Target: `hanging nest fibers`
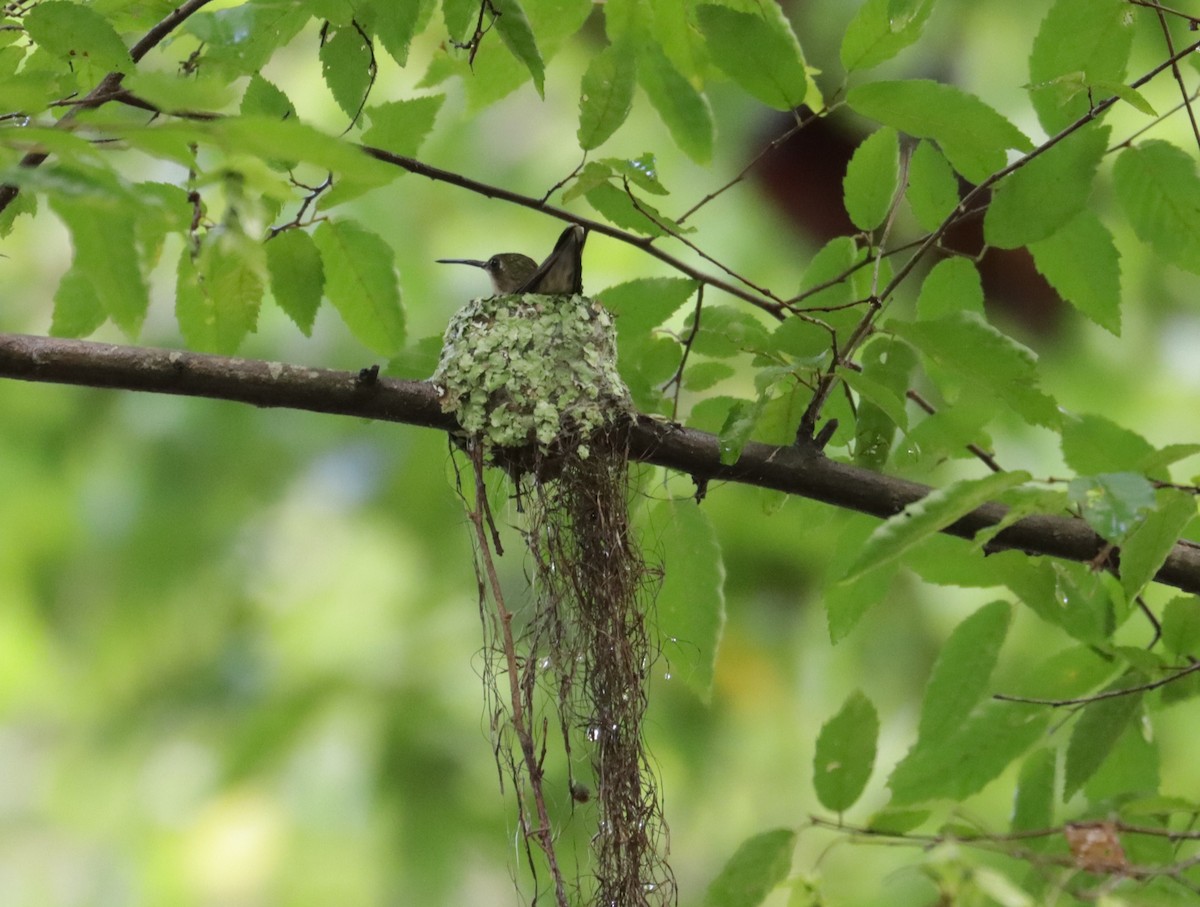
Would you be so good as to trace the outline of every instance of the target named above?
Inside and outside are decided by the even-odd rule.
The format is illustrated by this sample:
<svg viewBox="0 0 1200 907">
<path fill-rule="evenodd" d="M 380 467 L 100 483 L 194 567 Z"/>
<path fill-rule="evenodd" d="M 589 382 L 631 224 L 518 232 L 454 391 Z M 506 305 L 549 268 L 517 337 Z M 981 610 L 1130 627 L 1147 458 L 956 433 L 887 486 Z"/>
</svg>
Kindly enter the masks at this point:
<svg viewBox="0 0 1200 907">
<path fill-rule="evenodd" d="M 474 503 L 468 507 L 475 530 L 487 664 L 485 671 L 497 759 L 516 791 L 525 856 L 534 876 L 535 900 L 548 883 L 557 905 L 582 904 L 627 907 L 675 903 L 675 884 L 666 859 L 666 829 L 642 735 L 648 673 L 654 657 L 645 622 L 655 579 L 631 533 L 628 500 L 630 486 L 625 434 L 635 410 L 617 371 L 615 335 L 610 314 L 596 301 L 582 295 L 523 294 L 473 300 L 451 319 L 434 381 L 445 411 L 454 413 L 462 429 L 455 436 L 474 465 Z M 531 564 L 533 595 L 528 610 L 508 607 L 493 560 L 501 551 L 484 490 L 484 465 L 501 466 L 513 480 Z M 584 878 L 568 878 L 563 866 L 575 865 L 563 833 L 567 817 L 594 808 L 592 869 Z M 547 728 L 556 723 L 562 749 L 551 755 L 550 764 L 565 766 L 566 790 L 549 788 Z"/>
</svg>

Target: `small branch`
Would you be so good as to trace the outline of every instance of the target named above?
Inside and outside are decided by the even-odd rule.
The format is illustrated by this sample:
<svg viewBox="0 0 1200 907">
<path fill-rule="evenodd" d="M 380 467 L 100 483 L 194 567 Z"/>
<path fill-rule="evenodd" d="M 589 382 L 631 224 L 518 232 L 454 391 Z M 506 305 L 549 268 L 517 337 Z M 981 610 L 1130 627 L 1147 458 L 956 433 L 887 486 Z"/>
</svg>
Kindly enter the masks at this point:
<svg viewBox="0 0 1200 907">
<path fill-rule="evenodd" d="M 992 698 L 1001 701 L 1050 706 L 1055 708 L 1090 704 L 1099 701 L 1152 691 L 1176 681 L 1200 669 L 1200 660 L 1159 680 L 1126 688 L 1104 691 L 1086 696 L 1063 699 L 1045 699 L 1022 697 L 1004 694 L 994 694 Z"/>
<path fill-rule="evenodd" d="M 436 181 L 445 182 L 484 196 L 501 200 L 537 211 L 566 222 L 580 224 L 593 233 L 604 235 L 640 249 L 685 275 L 752 304 L 776 317 L 780 316 L 782 305 L 700 271 L 680 259 L 653 246 L 647 237 L 641 237 L 603 222 L 583 217 L 565 209 L 551 205 L 540 199 L 514 192 L 427 164 L 410 157 L 369 146 L 361 146 L 363 151 L 376 159 Z"/>
<path fill-rule="evenodd" d="M 456 429 L 454 419 L 441 411 L 437 389 L 429 382 L 380 378 L 375 382 L 361 382 L 358 372 L 345 372 L 229 357 L 14 334 L 0 334 L 0 376 L 23 380 L 211 398 L 411 424 L 443 430 Z M 777 490 L 883 518 L 892 516 L 934 491 L 930 486 L 880 474 L 813 454 L 808 450 L 749 442 L 737 464 L 722 464 L 717 436 L 649 418 L 639 418 L 630 429 L 629 449 L 632 459 L 687 473 L 700 482 L 729 481 Z M 1106 545 L 1080 518 L 1035 514 L 1019 519 L 982 547 L 985 552 L 1013 549 L 1087 563 Z M 1183 540 L 1177 543 L 1154 579 L 1190 593 L 1200 593 L 1200 546 Z M 1008 513 L 1007 506 L 992 502 L 972 511 L 942 531 L 968 540 L 981 530 L 998 525 Z"/>
<path fill-rule="evenodd" d="M 212 0 L 187 0 L 152 27 L 129 51 L 134 64 L 138 62 L 186 19 Z M 72 122 L 80 111 L 97 107 L 107 102 L 119 88 L 125 75 L 116 71 L 107 74 L 89 94 L 65 114 L 55 125 L 60 128 Z M 19 187 L 13 184 L 2 184 L 0 188 L 0 212 L 4 211 L 19 194 Z M 18 165 L 29 169 L 39 167 L 49 156 L 49 151 L 34 151 L 26 154 Z"/>
</svg>

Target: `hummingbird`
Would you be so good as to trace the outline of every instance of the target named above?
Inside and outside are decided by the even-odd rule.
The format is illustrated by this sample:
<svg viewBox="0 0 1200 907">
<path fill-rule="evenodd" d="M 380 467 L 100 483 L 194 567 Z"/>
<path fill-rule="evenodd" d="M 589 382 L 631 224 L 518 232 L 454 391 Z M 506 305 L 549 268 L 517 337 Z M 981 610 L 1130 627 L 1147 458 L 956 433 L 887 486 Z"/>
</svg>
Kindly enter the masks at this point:
<svg viewBox="0 0 1200 907">
<path fill-rule="evenodd" d="M 539 265 L 532 259 L 520 253 L 498 253 L 485 261 L 465 259 L 442 259 L 438 263 L 461 263 L 481 268 L 490 276 L 496 295 L 535 293 L 549 295 L 569 295 L 582 293 L 582 251 L 587 232 L 583 226 L 573 224 L 562 233 L 550 255 Z"/>
</svg>

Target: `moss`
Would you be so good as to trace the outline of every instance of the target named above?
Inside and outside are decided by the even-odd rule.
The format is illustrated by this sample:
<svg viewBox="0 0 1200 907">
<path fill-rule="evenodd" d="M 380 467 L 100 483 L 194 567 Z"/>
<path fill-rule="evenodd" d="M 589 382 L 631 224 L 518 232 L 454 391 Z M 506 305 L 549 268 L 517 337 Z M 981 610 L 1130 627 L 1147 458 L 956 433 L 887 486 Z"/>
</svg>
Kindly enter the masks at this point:
<svg viewBox="0 0 1200 907">
<path fill-rule="evenodd" d="M 485 449 L 535 448 L 539 454 L 587 456 L 586 440 L 633 411 L 630 396 L 617 371 L 615 333 L 611 316 L 597 301 L 578 295 L 568 297 L 527 294 L 473 300 L 455 314 L 447 328 L 441 357 L 431 381 L 438 386 L 443 410 L 455 414 L 464 434 L 483 443 Z"/>
</svg>

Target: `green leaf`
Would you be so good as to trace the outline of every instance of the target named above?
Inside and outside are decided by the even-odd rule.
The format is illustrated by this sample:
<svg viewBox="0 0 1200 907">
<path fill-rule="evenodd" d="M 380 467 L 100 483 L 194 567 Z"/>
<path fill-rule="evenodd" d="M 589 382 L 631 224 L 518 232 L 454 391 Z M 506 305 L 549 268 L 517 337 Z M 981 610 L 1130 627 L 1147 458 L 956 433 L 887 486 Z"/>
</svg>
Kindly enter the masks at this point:
<svg viewBox="0 0 1200 907">
<path fill-rule="evenodd" d="M 300 329 L 305 336 L 311 336 L 311 331 L 324 289 L 324 275 L 319 251 L 311 236 L 302 230 L 292 229 L 279 234 L 266 244 L 267 265 L 270 276 L 272 292 L 276 302 Z"/>
<path fill-rule="evenodd" d="M 952 736 L 986 695 L 990 680 L 1011 622 L 1011 606 L 1003 601 L 995 601 L 981 608 L 958 625 L 942 647 L 925 691 L 918 734 L 918 746 L 933 745 Z"/>
<path fill-rule="evenodd" d="M 1060 626 L 1075 639 L 1095 645 L 1107 645 L 1116 623 L 1112 596 L 1109 588 L 1098 574 L 1080 565 L 1055 563 L 1051 567 L 1055 587 L 1050 598 L 1039 603 L 1024 599 L 1043 618 Z"/>
<path fill-rule="evenodd" d="M 385 371 L 389 376 L 411 380 L 422 380 L 433 374 L 439 362 L 443 344 L 443 336 L 439 334 L 423 338 L 401 351 L 387 363 Z"/>
<path fill-rule="evenodd" d="M 1128 472 L 1118 472 L 1076 478 L 1069 483 L 1068 490 L 1072 502 L 1081 509 L 1082 516 L 1100 537 L 1119 545 L 1136 526 L 1138 522 L 1155 504 L 1155 493 L 1152 483 L 1142 475 Z"/>
<path fill-rule="evenodd" d="M 1012 832 L 1029 831 L 1044 829 L 1053 825 L 1055 797 L 1056 751 L 1048 747 L 1034 751 L 1025 759 L 1019 774 L 1013 809 Z"/>
<path fill-rule="evenodd" d="M 656 195 L 668 195 L 668 191 L 659 180 L 656 159 L 652 153 L 647 152 L 636 158 L 604 158 L 596 162 L 608 168 L 612 174 L 626 179 L 635 186 Z"/>
<path fill-rule="evenodd" d="M 837 306 L 850 302 L 853 288 L 850 271 L 862 258 L 862 254 L 851 237 L 836 237 L 828 242 L 813 256 L 803 274 L 798 291 L 804 295 L 803 303 L 808 306 L 817 307 Z"/>
<path fill-rule="evenodd" d="M 1142 692 L 1138 692 L 1096 701 L 1086 705 L 1075 727 L 1067 748 L 1063 798 L 1067 801 L 1091 777 L 1104 761 L 1127 727 L 1141 711 Z M 1134 670 L 1107 687 L 1106 691 L 1125 689 L 1145 684 L 1145 677 Z"/>
<path fill-rule="evenodd" d="M 274 53 L 289 42 L 310 21 L 311 11 L 308 6 L 287 2 L 281 3 L 259 2 L 208 12 L 201 12 L 188 18 L 182 29 L 207 44 L 203 57 L 205 70 L 214 69 L 232 79 L 260 72 Z"/>
<path fill-rule="evenodd" d="M 1134 18 L 1125 0 L 1057 0 L 1042 22 L 1034 42 L 1029 62 L 1031 100 L 1043 127 L 1050 134 L 1056 133 L 1088 112 L 1090 103 L 1104 99 L 1078 89 L 1100 81 L 1123 82 L 1132 41 Z M 1063 76 L 1079 73 L 1078 87 L 1059 81 Z"/>
<path fill-rule="evenodd" d="M 794 830 L 780 828 L 756 835 L 744 841 L 710 885 L 703 900 L 706 907 L 757 907 L 786 878 L 790 869 L 797 836 Z"/>
<path fill-rule="evenodd" d="M 226 227 L 218 227 L 209 232 L 197 257 L 193 259 L 189 249 L 183 249 L 177 274 L 176 315 L 182 332 L 189 345 L 200 350 L 229 354 L 235 352 L 248 333 L 255 331 L 264 284 L 265 258 L 262 246 L 239 231 Z"/>
<path fill-rule="evenodd" d="M 51 196 L 50 206 L 68 227 L 74 252 L 72 268 L 86 274 L 92 285 L 96 298 L 106 314 L 130 339 L 137 336 L 149 305 L 149 295 L 146 282 L 139 268 L 135 240 L 134 205 L 96 193 L 94 197 L 63 195 Z"/>
<path fill-rule="evenodd" d="M 357 118 L 365 101 L 372 79 L 372 64 L 371 49 L 357 28 L 346 26 L 337 29 L 320 47 L 319 56 L 322 66 L 322 76 L 334 99 L 343 112 L 352 119 Z"/>
<path fill-rule="evenodd" d="M 657 548 L 662 555 L 663 579 L 655 603 L 659 635 L 667 657 L 671 676 L 680 680 L 703 702 L 710 702 L 716 661 L 725 620 L 724 580 L 725 574 L 720 546 L 707 514 L 692 500 L 668 500 L 655 506 L 650 519 L 656 530 Z"/>
<path fill-rule="evenodd" d="M 814 786 L 818 799 L 825 808 L 838 812 L 848 810 L 860 797 L 870 777 L 875 761 L 879 728 L 879 719 L 875 707 L 861 691 L 855 691 L 844 703 L 840 711 L 823 725 L 816 741 L 814 760 Z"/>
<path fill-rule="evenodd" d="M 1200 651 L 1200 601 L 1194 596 L 1179 596 L 1170 600 L 1164 608 L 1162 616 L 1162 636 L 1165 647 L 1176 655 L 1191 656 Z"/>
<path fill-rule="evenodd" d="M 505 45 L 513 55 L 518 60 L 528 69 L 539 95 L 544 97 L 544 84 L 545 66 L 529 21 L 519 0 L 490 0 L 497 13 L 494 25 Z"/>
<path fill-rule="evenodd" d="M 1001 248 L 1014 248 L 1048 238 L 1082 210 L 1088 198 L 1101 159 L 1106 151 L 1111 130 L 1106 126 L 1091 124 L 1069 136 L 1000 181 L 995 188 L 984 219 L 984 238 L 988 244 Z"/>
<path fill-rule="evenodd" d="M 617 226 L 636 231 L 648 236 L 659 237 L 666 235 L 668 230 L 677 233 L 691 232 L 691 228 L 683 228 L 641 198 L 637 199 L 636 203 L 629 192 L 606 181 L 587 191 L 585 196 L 590 204 L 609 221 Z"/>
<path fill-rule="evenodd" d="M 928 359 L 965 379 L 991 398 L 1003 403 L 1033 424 L 1054 428 L 1059 424 L 1060 415 L 1055 401 L 1039 389 L 1035 353 L 991 326 L 975 312 L 961 312 L 956 315 L 929 321 L 913 322 L 889 321 L 888 328 L 911 343 Z"/>
<path fill-rule="evenodd" d="M 269 117 L 282 120 L 296 117 L 296 109 L 285 93 L 258 73 L 254 73 L 250 78 L 240 106 L 240 112 L 244 115 Z"/>
<path fill-rule="evenodd" d="M 1126 538 L 1120 549 L 1120 580 L 1128 599 L 1132 600 L 1154 577 L 1179 539 L 1184 529 L 1196 515 L 1196 500 L 1191 494 L 1167 489 L 1160 492 L 1160 498 L 1166 498 Z"/>
<path fill-rule="evenodd" d="M 951 257 L 938 262 L 924 278 L 917 302 L 917 313 L 920 320 L 929 321 L 954 315 L 959 312 L 973 312 L 980 316 L 984 315 L 984 296 L 980 275 L 973 261 L 963 257 Z"/>
<path fill-rule="evenodd" d="M 1078 474 L 1091 475 L 1109 472 L 1133 471 L 1156 450 L 1148 441 L 1132 430 L 1122 427 L 1102 416 L 1087 414 L 1063 418 L 1061 446 L 1065 463 Z"/>
<path fill-rule="evenodd" d="M 646 44 L 637 50 L 637 73 L 639 82 L 670 132 L 675 142 L 692 160 L 702 164 L 709 162 L 712 156 L 714 125 L 708 102 L 676 68 L 656 45 Z"/>
<path fill-rule="evenodd" d="M 1094 80 L 1091 84 L 1094 99 L 1096 93 L 1103 95 L 1115 95 L 1141 112 L 1150 116 L 1157 116 L 1157 111 L 1140 92 L 1118 81 L 1104 80 Z"/>
<path fill-rule="evenodd" d="M 737 372 L 732 367 L 722 362 L 708 361 L 690 362 L 683 374 L 683 384 L 686 389 L 692 391 L 700 391 L 707 390 L 722 381 L 734 376 Z"/>
<path fill-rule="evenodd" d="M 949 526 L 971 511 L 993 499 L 998 493 L 1028 481 L 1031 477 L 1027 472 L 1015 471 L 1010 473 L 995 474 L 979 479 L 959 481 L 932 492 L 887 520 L 874 531 L 861 548 L 856 559 L 840 582 L 849 581 L 868 570 L 897 558 L 926 537 Z"/>
<path fill-rule="evenodd" d="M 47 0 L 30 8 L 23 18 L 23 25 L 32 40 L 40 47 L 75 66 L 91 65 L 101 74 L 108 72 L 130 73 L 134 66 L 128 50 L 108 20 L 90 6 L 59 0 Z"/>
<path fill-rule="evenodd" d="M 695 292 L 699 285 L 697 281 L 681 278 L 641 278 L 607 288 L 598 294 L 601 302 L 615 317 L 619 343 L 623 344 L 627 336 L 646 333 L 662 324 L 684 304 Z"/>
<path fill-rule="evenodd" d="M 445 99 L 444 95 L 435 95 L 406 100 L 394 101 L 366 108 L 372 126 L 363 133 L 363 143 L 405 156 L 415 155 L 432 129 L 437 115 Z"/>
<path fill-rule="evenodd" d="M 907 415 L 903 399 L 890 388 L 862 373 L 851 369 L 840 367 L 838 373 L 842 380 L 865 401 L 869 401 L 885 413 L 892 424 L 903 429 L 907 428 Z"/>
<path fill-rule="evenodd" d="M 106 320 L 107 316 L 89 276 L 77 267 L 72 267 L 63 276 L 54 297 L 54 309 L 49 332 L 51 336 L 74 338 L 84 337 L 92 333 Z"/>
<path fill-rule="evenodd" d="M 845 205 L 852 222 L 861 230 L 872 231 L 884 223 L 896 192 L 899 179 L 899 139 L 894 129 L 884 127 L 867 137 L 855 151 L 849 163 L 843 182 Z"/>
<path fill-rule="evenodd" d="M 841 63 L 847 72 L 871 68 L 893 57 L 902 50 L 917 41 L 933 7 L 933 0 L 919 0 L 909 4 L 904 16 L 894 15 L 894 0 L 868 0 L 859 9 L 847 28 L 840 50 Z"/>
<path fill-rule="evenodd" d="M 831 349 L 832 337 L 830 331 L 819 325 L 798 317 L 788 317 L 775 328 L 770 337 L 770 349 L 781 352 L 800 360 L 815 361 L 825 356 Z"/>
<path fill-rule="evenodd" d="M 693 351 L 716 357 L 729 357 L 745 351 L 758 351 L 768 348 L 770 344 L 769 335 L 761 321 L 747 311 L 730 306 L 706 305 L 700 315 L 700 328 L 693 342 Z M 685 329 L 690 330 L 695 316 L 693 312 L 685 321 Z"/>
<path fill-rule="evenodd" d="M 888 783 L 893 793 L 892 805 L 903 806 L 937 798 L 949 798 L 960 801 L 977 792 L 999 775 L 1017 758 L 1044 735 L 1051 718 L 1050 711 L 1041 706 L 990 700 L 977 710 L 948 737 L 928 745 L 919 742 L 895 768 Z"/>
<path fill-rule="evenodd" d="M 1029 245 L 1037 269 L 1063 298 L 1095 323 L 1119 337 L 1121 328 L 1120 255 L 1109 230 L 1091 211 L 1083 210 L 1047 239 Z"/>
<path fill-rule="evenodd" d="M 927 80 L 873 82 L 852 88 L 847 97 L 849 105 L 859 113 L 919 138 L 929 138 L 937 142 L 952 165 L 970 181 L 980 182 L 1006 165 L 1006 148 L 1031 151 L 1033 146 L 1029 139 L 1009 121 L 978 98 L 955 87 Z"/>
<path fill-rule="evenodd" d="M 918 224 L 924 229 L 930 231 L 936 230 L 954 210 L 960 201 L 957 177 L 941 152 L 930 141 L 921 141 L 910 158 L 906 196 Z"/>
<path fill-rule="evenodd" d="M 1197 177 L 1194 158 L 1180 148 L 1161 140 L 1151 140 L 1124 150 L 1117 159 L 1113 176 L 1117 196 L 1139 239 L 1150 245 L 1162 259 L 1194 273 L 1200 273 L 1200 181 Z"/>
<path fill-rule="evenodd" d="M 577 134 L 580 148 L 586 151 L 599 147 L 625 122 L 632 107 L 633 92 L 636 76 L 636 65 L 632 55 L 620 45 L 611 45 L 593 58 L 582 79 L 580 102 L 580 120 Z"/>
<path fill-rule="evenodd" d="M 766 18 L 721 6 L 705 4 L 697 7 L 696 16 L 713 63 L 750 94 L 764 103 L 779 110 L 792 110 L 805 102 L 809 81 L 799 44 L 782 17 Z"/>
<path fill-rule="evenodd" d="M 372 4 L 374 16 L 374 32 L 390 56 L 403 68 L 407 64 L 409 48 L 412 40 L 424 23 L 428 21 L 434 6 L 433 0 L 405 0 L 401 3 L 394 0 L 379 0 Z"/>
<path fill-rule="evenodd" d="M 233 98 L 233 90 L 226 79 L 214 76 L 198 75 L 186 79 L 176 74 L 158 71 L 139 71 L 129 73 L 122 85 L 138 97 L 165 111 L 214 111 L 222 109 Z"/>
<path fill-rule="evenodd" d="M 325 290 L 327 296 L 355 337 L 369 348 L 383 355 L 393 354 L 404 345 L 404 320 L 392 249 L 381 237 L 353 222 L 328 220 L 321 223 L 313 237 L 321 255 L 326 279 Z"/>
</svg>

